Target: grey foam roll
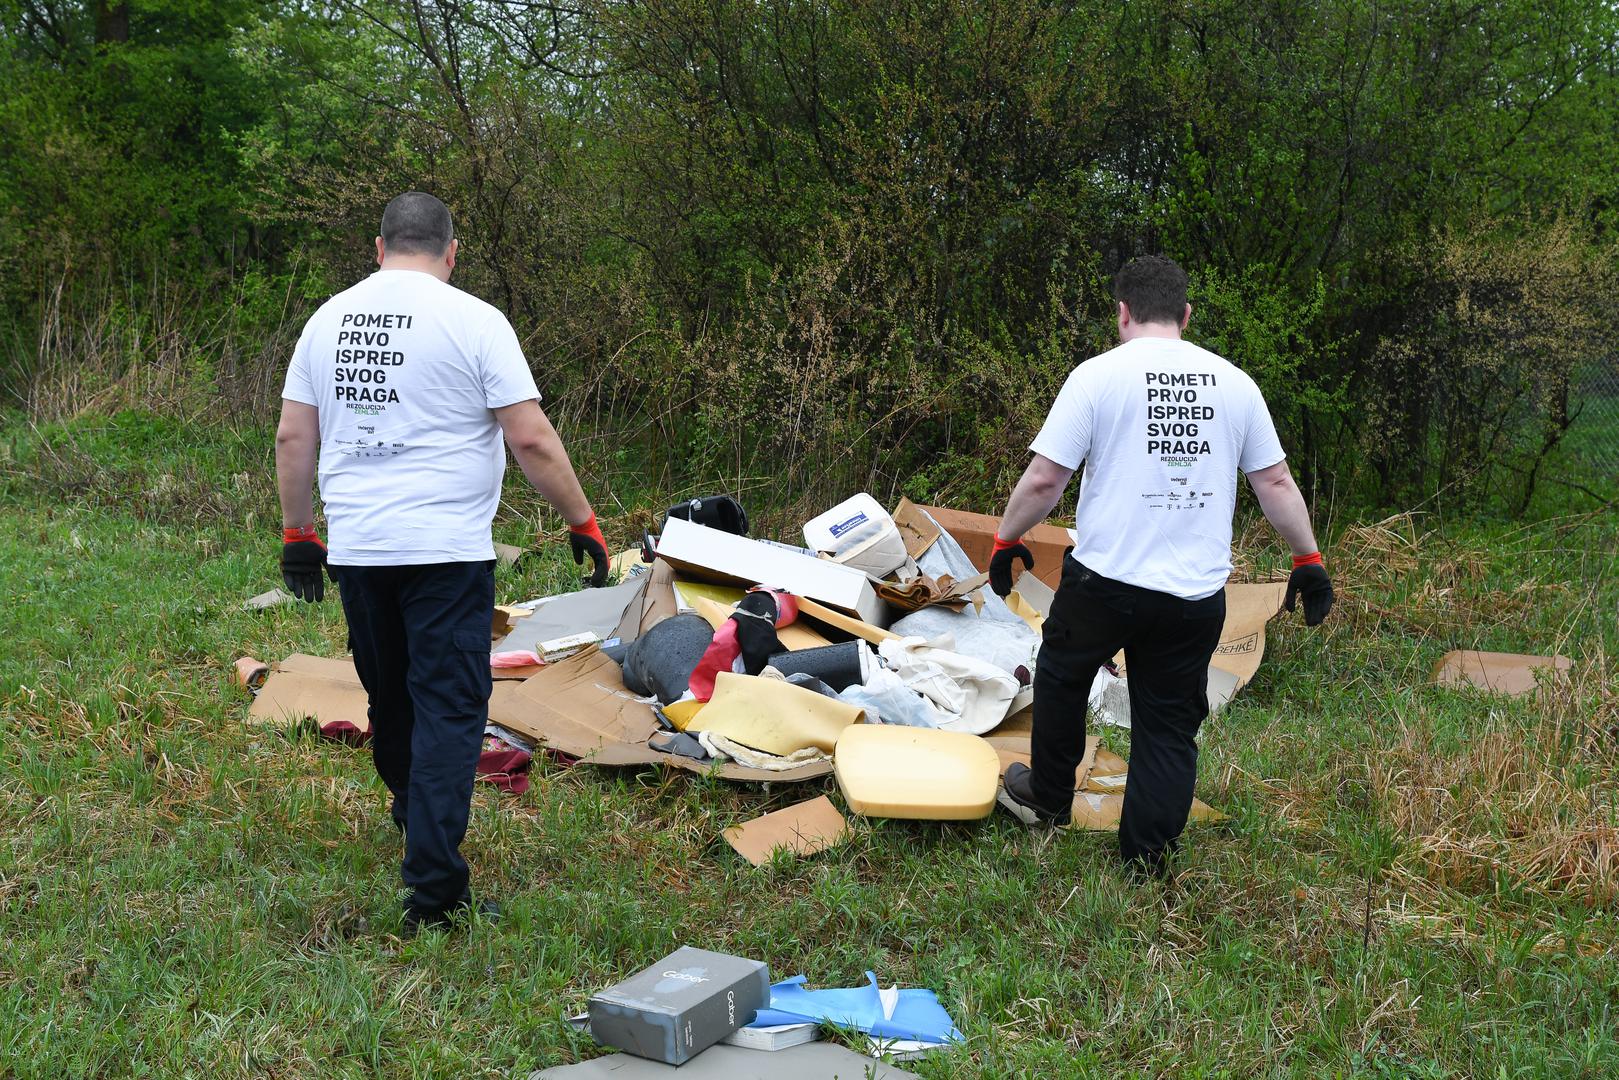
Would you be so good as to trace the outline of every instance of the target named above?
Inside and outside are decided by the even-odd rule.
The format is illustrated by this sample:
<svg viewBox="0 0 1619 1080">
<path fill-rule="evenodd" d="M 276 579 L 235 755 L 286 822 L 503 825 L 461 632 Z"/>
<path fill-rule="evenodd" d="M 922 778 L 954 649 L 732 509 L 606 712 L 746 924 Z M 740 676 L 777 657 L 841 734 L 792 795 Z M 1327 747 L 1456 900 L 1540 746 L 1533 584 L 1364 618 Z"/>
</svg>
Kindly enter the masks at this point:
<svg viewBox="0 0 1619 1080">
<path fill-rule="evenodd" d="M 838 644 L 777 654 L 769 659 L 768 665 L 786 675 L 801 674 L 811 675 L 823 681 L 835 691 L 840 692 L 852 685 L 862 684 L 870 677 L 872 657 L 869 647 L 862 641 L 856 640 Z"/>
</svg>

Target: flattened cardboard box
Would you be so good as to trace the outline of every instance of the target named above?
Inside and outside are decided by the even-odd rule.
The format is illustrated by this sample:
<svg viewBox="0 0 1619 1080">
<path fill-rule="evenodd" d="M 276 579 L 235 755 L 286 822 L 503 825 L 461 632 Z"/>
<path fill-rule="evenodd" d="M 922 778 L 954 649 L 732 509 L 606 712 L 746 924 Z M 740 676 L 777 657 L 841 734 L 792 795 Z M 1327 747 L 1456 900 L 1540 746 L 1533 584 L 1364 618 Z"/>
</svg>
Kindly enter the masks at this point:
<svg viewBox="0 0 1619 1080">
<path fill-rule="evenodd" d="M 588 1006 L 590 1032 L 599 1042 L 650 1059 L 678 1066 L 748 1024 L 770 999 L 768 966 L 761 962 L 685 946 L 656 964 L 591 997 Z"/>
<path fill-rule="evenodd" d="M 918 508 L 933 518 L 941 528 L 954 538 L 978 570 L 987 571 L 1000 519 L 989 515 L 925 505 Z M 1054 590 L 1060 583 L 1064 553 L 1073 543 L 1066 528 L 1041 523 L 1027 532 L 1022 539 L 1036 561 L 1032 573 Z M 1021 563 L 1017 570 L 1021 577 Z"/>
<path fill-rule="evenodd" d="M 532 1073 L 527 1080 L 897 1080 L 914 1074 L 829 1042 L 813 1042 L 774 1052 L 767 1052 L 722 1044 L 712 1048 L 684 1066 L 675 1067 L 618 1054 Z"/>
<path fill-rule="evenodd" d="M 1453 687 L 1470 686 L 1511 696 L 1519 696 L 1535 692 L 1538 686 L 1537 671 L 1541 672 L 1541 678 L 1549 679 L 1572 668 L 1572 662 L 1564 656 L 1541 656 L 1458 650 L 1446 654 L 1436 666 L 1432 678 L 1437 685 Z"/>
<path fill-rule="evenodd" d="M 261 723 L 290 723 L 309 718 L 321 726 L 335 722 L 348 722 L 361 731 L 369 730 L 368 697 L 349 658 L 338 659 L 294 653 L 275 665 L 249 710 L 249 720 Z M 517 687 L 515 683 L 495 683 L 490 700 L 490 715 L 512 709 Z"/>
<path fill-rule="evenodd" d="M 724 839 L 753 866 L 760 866 L 769 862 L 776 850 L 784 848 L 799 856 L 814 854 L 843 841 L 849 834 L 848 822 L 825 795 L 762 816 L 724 830 Z"/>
<path fill-rule="evenodd" d="M 735 780 L 795 782 L 829 774 L 833 766 L 823 760 L 780 772 L 745 767 L 729 761 L 718 765 L 651 749 L 646 740 L 662 730 L 649 704 L 636 697 L 623 684 L 620 667 L 594 647 L 545 668 L 521 684 L 498 684 L 514 687 L 508 699 L 491 699 L 490 717 L 494 722 L 545 744 L 548 748 L 600 766 L 668 765 L 698 773 L 714 771 L 723 778 Z"/>
<path fill-rule="evenodd" d="M 273 667 L 249 710 L 249 719 L 260 722 L 293 723 L 310 717 L 320 725 L 344 720 L 363 731 L 369 730 L 368 699 L 351 660 L 316 657 L 304 654 L 292 654 Z"/>
</svg>

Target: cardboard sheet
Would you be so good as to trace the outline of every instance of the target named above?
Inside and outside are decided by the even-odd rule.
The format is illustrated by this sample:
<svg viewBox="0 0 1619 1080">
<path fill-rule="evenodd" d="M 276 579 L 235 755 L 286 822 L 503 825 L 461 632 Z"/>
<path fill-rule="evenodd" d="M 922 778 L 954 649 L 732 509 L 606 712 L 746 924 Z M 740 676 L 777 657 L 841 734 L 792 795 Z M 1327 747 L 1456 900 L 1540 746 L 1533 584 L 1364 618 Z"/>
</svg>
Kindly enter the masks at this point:
<svg viewBox="0 0 1619 1080">
<path fill-rule="evenodd" d="M 722 1044 L 711 1047 L 679 1067 L 624 1054 L 615 1054 L 572 1065 L 538 1071 L 529 1075 L 528 1080 L 717 1080 L 894 1080 L 914 1074 L 828 1042 L 812 1042 L 770 1053 Z"/>
<path fill-rule="evenodd" d="M 748 768 L 729 762 L 717 766 L 678 755 L 660 753 L 647 745 L 647 738 L 661 730 L 650 705 L 639 700 L 623 684 L 619 666 L 594 647 L 550 666 L 522 684 L 497 684 L 512 689 L 507 700 L 491 699 L 491 720 L 560 752 L 601 766 L 667 765 L 702 774 L 714 770 L 723 778 L 735 780 L 796 782 L 831 773 L 831 764 L 823 761 L 780 772 Z"/>
<path fill-rule="evenodd" d="M 543 665 L 526 665 L 518 667 L 491 668 L 491 675 L 494 680 L 516 683 L 521 682 L 536 675 L 543 669 Z"/>
<path fill-rule="evenodd" d="M 293 602 L 296 598 L 290 593 L 280 588 L 276 588 L 260 594 L 243 601 L 243 608 L 249 610 L 263 610 Z"/>
<path fill-rule="evenodd" d="M 1470 686 L 1511 696 L 1520 696 L 1535 692 L 1537 685 L 1537 670 L 1543 678 L 1571 670 L 1572 660 L 1561 655 L 1543 656 L 1460 650 L 1447 653 L 1440 661 L 1433 672 L 1433 681 L 1438 685 L 1451 687 Z"/>
<path fill-rule="evenodd" d="M 681 576 L 727 585 L 767 585 L 807 597 L 872 623 L 882 622 L 884 608 L 866 575 L 861 571 L 780 547 L 672 518 L 666 524 L 658 544 L 659 558 L 670 563 Z"/>
<path fill-rule="evenodd" d="M 609 577 L 617 577 L 621 579 L 640 571 L 637 569 L 647 566 L 642 562 L 643 552 L 641 546 L 637 545 L 612 555 L 609 564 Z"/>
<path fill-rule="evenodd" d="M 908 555 L 913 560 L 920 559 L 939 537 L 940 529 L 936 523 L 919 511 L 917 506 L 907 498 L 902 498 L 891 515 L 900 533 Z"/>
<path fill-rule="evenodd" d="M 1089 831 L 1116 831 L 1122 814 L 1125 784 L 1128 767 L 1126 760 L 1105 749 L 1097 749 L 1087 783 L 1077 792 L 1073 806 L 1073 828 Z M 1189 823 L 1212 823 L 1227 820 L 1227 816 L 1194 797 L 1189 816 Z"/>
<path fill-rule="evenodd" d="M 1124 797 L 1122 793 L 1103 793 L 1087 790 L 1076 794 L 1073 810 L 1073 828 L 1085 831 L 1117 831 L 1122 815 Z M 1188 820 L 1192 824 L 1208 824 L 1226 820 L 1227 816 L 1194 797 Z"/>
<path fill-rule="evenodd" d="M 826 796 L 821 796 L 726 829 L 723 834 L 726 841 L 753 866 L 768 863 L 777 849 L 784 848 L 799 856 L 813 854 L 843 841 L 849 834 L 848 822 Z"/>
<path fill-rule="evenodd" d="M 668 563 L 657 559 L 647 572 L 634 579 L 641 582 L 641 592 L 628 603 L 614 634 L 624 642 L 632 641 L 655 625 L 679 613 L 680 607 L 674 590 L 675 571 Z"/>
<path fill-rule="evenodd" d="M 1265 624 L 1279 612 L 1286 589 L 1285 581 L 1259 584 L 1227 584 L 1226 589 L 1226 618 L 1220 641 L 1211 665 L 1238 677 L 1240 686 L 1251 680 L 1262 660 L 1265 644 Z"/>
<path fill-rule="evenodd" d="M 363 731 L 369 730 L 368 697 L 350 660 L 324 658 L 294 653 L 273 667 L 248 713 L 250 720 L 262 723 L 293 723 L 310 718 L 321 724 L 344 720 Z"/>
<path fill-rule="evenodd" d="M 499 543 L 493 545 L 498 565 L 514 566 L 521 560 L 526 553 L 525 549 L 512 545 Z"/>
<path fill-rule="evenodd" d="M 1043 633 L 1044 620 L 1049 616 L 1056 591 L 1032 574 L 1020 577 L 1017 584 L 1005 599 L 1007 606 L 1036 633 Z"/>
<path fill-rule="evenodd" d="M 1000 518 L 988 515 L 931 506 L 921 506 L 930 515 L 958 542 L 975 567 L 981 571 L 987 571 Z M 1039 524 L 1024 535 L 1023 541 L 1035 559 L 1033 574 L 1053 590 L 1060 584 L 1063 556 L 1072 543 L 1067 529 L 1048 524 Z M 1020 562 L 1014 568 L 1014 581 L 1021 577 L 1023 570 Z"/>
<path fill-rule="evenodd" d="M 650 580 L 643 576 L 617 585 L 596 589 L 584 589 L 551 597 L 527 617 L 517 621 L 502 642 L 502 650 L 534 650 L 540 642 L 587 631 L 596 633 L 603 641 L 615 636 L 628 608 L 641 600 Z"/>
<path fill-rule="evenodd" d="M 1031 743 L 1028 735 L 998 735 L 993 733 L 982 738 L 994 748 L 1000 761 L 1000 775 L 1004 778 L 1007 767 L 1015 762 L 1029 767 L 1031 760 Z M 1099 746 L 1099 738 L 1094 735 L 1087 735 L 1082 759 L 1076 769 L 1076 790 L 1084 787 L 1090 778 Z"/>
<path fill-rule="evenodd" d="M 293 653 L 274 667 L 249 710 L 249 722 L 287 724 L 310 718 L 319 725 L 342 721 L 353 725 L 361 731 L 369 731 L 368 698 L 350 659 L 323 658 Z M 519 683 L 498 682 L 493 685 L 490 703 L 490 717 L 510 709 Z"/>
<path fill-rule="evenodd" d="M 913 612 L 929 606 L 943 606 L 959 611 L 965 608 L 972 595 L 987 584 L 989 575 L 981 573 L 959 581 L 947 575 L 937 579 L 921 574 L 907 584 L 882 582 L 875 585 L 878 596 L 898 612 Z"/>
</svg>

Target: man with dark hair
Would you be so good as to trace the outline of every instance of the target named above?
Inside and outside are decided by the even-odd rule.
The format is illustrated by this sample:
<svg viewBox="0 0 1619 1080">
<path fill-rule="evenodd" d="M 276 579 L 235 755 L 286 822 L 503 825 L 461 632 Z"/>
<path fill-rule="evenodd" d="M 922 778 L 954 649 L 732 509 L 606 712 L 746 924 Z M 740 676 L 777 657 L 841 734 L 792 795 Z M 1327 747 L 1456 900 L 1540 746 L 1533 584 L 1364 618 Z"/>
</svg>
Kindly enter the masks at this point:
<svg viewBox="0 0 1619 1080">
<path fill-rule="evenodd" d="M 437 197 L 421 192 L 406 192 L 392 200 L 385 209 L 381 227 L 381 238 L 386 249 L 396 256 L 413 255 L 440 256 L 453 241 L 452 219 L 448 209 Z"/>
<path fill-rule="evenodd" d="M 1264 399 L 1252 379 L 1225 359 L 1181 339 L 1191 314 L 1185 271 L 1167 258 L 1144 256 L 1122 267 L 1115 279 L 1119 346 L 1074 368 L 1031 448 L 1035 454 L 1006 507 L 990 564 L 991 587 L 1003 597 L 1011 590 L 1013 561 L 1032 569 L 1033 557 L 1019 537 L 1053 511 L 1075 470 L 1085 465 L 1078 506 L 1076 546 L 1066 558 L 1036 664 L 1031 766 L 1013 765 L 1006 772 L 1000 803 L 1027 824 L 1068 825 L 1084 742 L 1087 698 L 1099 666 L 1123 648 L 1131 710 L 1131 755 L 1119 833 L 1120 850 L 1126 861 L 1162 874 L 1189 816 L 1197 765 L 1196 735 L 1207 714 L 1207 670 L 1223 627 L 1238 470 L 1245 473 L 1266 517 L 1293 549 L 1293 568 L 1284 603 L 1290 612 L 1301 595 L 1308 626 L 1324 620 L 1334 598 L 1301 494 L 1293 481 Z"/>
<path fill-rule="evenodd" d="M 488 712 L 494 557 L 491 530 L 506 463 L 502 434 L 530 482 L 569 522 L 574 561 L 592 558 L 591 586 L 606 582 L 607 547 L 562 442 L 539 405 L 539 393 L 513 329 L 499 310 L 448 284 L 458 249 L 447 207 L 432 195 L 408 191 L 387 205 L 375 247 L 380 271 L 323 304 L 305 326 L 287 371 L 276 450 L 283 533 L 282 573 L 290 591 L 309 603 L 323 599 L 325 567 L 340 588 L 356 669 L 368 694 L 373 762 L 392 795 L 392 817 L 404 835 L 405 929 L 444 925 L 473 908 L 467 865 L 460 852 Z M 314 528 L 311 488 L 317 468 L 332 543 L 329 552 Z M 493 917 L 499 910 L 486 901 L 477 909 Z"/>
</svg>

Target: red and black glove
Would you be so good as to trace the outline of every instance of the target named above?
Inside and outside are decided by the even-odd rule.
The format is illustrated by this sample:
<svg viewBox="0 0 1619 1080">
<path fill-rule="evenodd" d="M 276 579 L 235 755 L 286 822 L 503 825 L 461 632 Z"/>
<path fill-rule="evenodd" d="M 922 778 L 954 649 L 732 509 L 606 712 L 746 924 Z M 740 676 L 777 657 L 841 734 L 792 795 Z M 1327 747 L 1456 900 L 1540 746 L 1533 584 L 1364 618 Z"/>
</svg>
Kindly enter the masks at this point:
<svg viewBox="0 0 1619 1080">
<path fill-rule="evenodd" d="M 587 554 L 592 560 L 593 569 L 585 584 L 593 588 L 604 586 L 607 580 L 609 564 L 606 541 L 598 526 L 596 517 L 593 512 L 586 522 L 569 527 L 571 547 L 575 564 L 581 566 Z"/>
<path fill-rule="evenodd" d="M 327 548 L 321 541 L 314 527 L 310 525 L 296 528 L 284 528 L 281 567 L 284 581 L 289 591 L 299 599 L 312 603 L 321 601 L 324 597 L 325 571 L 327 560 Z"/>
<path fill-rule="evenodd" d="M 1284 607 L 1289 613 L 1296 609 L 1296 598 L 1303 596 L 1305 622 L 1307 626 L 1317 626 L 1326 618 L 1334 602 L 1334 592 L 1329 576 L 1325 570 L 1321 554 L 1317 552 L 1307 555 L 1293 557 L 1294 567 L 1288 582 L 1284 600 Z"/>
<path fill-rule="evenodd" d="M 1029 549 L 1022 543 L 1020 538 L 1009 541 L 1001 538 L 997 532 L 988 568 L 990 588 L 998 596 L 1004 598 L 1012 591 L 1012 568 L 1014 560 L 1021 560 L 1026 571 L 1034 569 L 1035 561 Z"/>
</svg>

